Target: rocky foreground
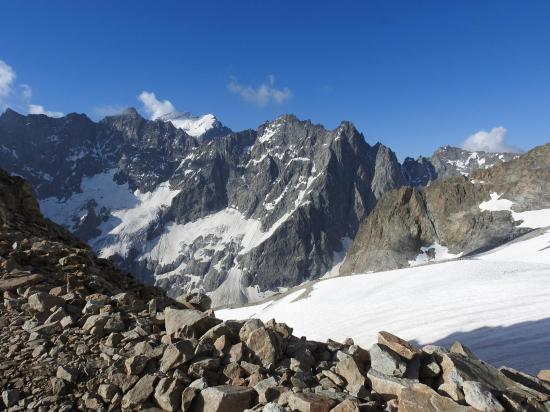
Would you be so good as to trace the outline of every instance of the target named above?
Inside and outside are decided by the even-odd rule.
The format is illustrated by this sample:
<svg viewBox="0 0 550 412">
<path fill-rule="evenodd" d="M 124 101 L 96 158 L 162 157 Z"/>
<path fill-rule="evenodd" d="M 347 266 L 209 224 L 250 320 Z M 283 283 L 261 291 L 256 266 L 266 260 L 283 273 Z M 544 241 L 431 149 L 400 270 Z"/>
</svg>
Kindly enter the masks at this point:
<svg viewBox="0 0 550 412">
<path fill-rule="evenodd" d="M 0 358 L 1 408 L 13 411 L 131 410 L 202 411 L 308 411 L 546 411 L 550 410 L 550 371 L 543 371 L 535 377 L 507 368 L 496 369 L 480 360 L 467 348 L 458 342 L 449 349 L 432 346 L 417 348 L 387 332 L 380 332 L 378 343 L 367 350 L 354 344 L 353 340 L 317 342 L 294 336 L 291 327 L 273 320 L 264 324 L 258 319 L 223 322 L 216 318 L 206 295 L 190 294 L 172 301 L 160 289 L 144 286 L 114 268 L 110 261 L 97 258 L 91 250 L 67 232 L 43 218 L 27 184 L 0 171 Z"/>
</svg>

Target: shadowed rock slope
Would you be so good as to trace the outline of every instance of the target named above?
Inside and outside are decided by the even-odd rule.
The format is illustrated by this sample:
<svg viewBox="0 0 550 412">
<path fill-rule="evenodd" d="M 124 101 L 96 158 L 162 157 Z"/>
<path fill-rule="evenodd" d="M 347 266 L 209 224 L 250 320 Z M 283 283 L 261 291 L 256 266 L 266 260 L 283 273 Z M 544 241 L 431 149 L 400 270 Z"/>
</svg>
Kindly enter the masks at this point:
<svg viewBox="0 0 550 412">
<path fill-rule="evenodd" d="M 416 348 L 387 332 L 379 332 L 379 342 L 368 350 L 355 346 L 351 338 L 341 343 L 330 341 L 323 343 L 293 336 L 291 327 L 273 320 L 264 324 L 260 320 L 226 321 L 216 320 L 207 295 L 190 294 L 173 301 L 157 288 L 144 286 L 115 269 L 110 261 L 97 258 L 90 249 L 64 230 L 41 216 L 28 183 L 0 171 L 0 383 L 2 388 L 0 408 L 12 411 L 145 410 L 224 412 L 257 411 L 478 411 L 547 411 L 550 395 L 549 371 L 541 371 L 539 379 L 508 368 L 497 369 L 479 360 L 468 349 L 457 343 L 449 350 L 439 347 Z"/>
</svg>

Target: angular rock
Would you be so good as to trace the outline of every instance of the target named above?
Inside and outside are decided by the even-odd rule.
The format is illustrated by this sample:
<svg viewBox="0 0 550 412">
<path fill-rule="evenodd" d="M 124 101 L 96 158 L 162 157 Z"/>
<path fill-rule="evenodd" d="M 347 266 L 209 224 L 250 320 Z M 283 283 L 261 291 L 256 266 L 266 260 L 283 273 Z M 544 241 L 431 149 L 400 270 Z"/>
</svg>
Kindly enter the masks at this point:
<svg viewBox="0 0 550 412">
<path fill-rule="evenodd" d="M 488 412 L 505 412 L 504 408 L 494 395 L 490 391 L 486 386 L 478 382 L 472 381 L 465 381 L 462 387 L 465 397 L 466 403 L 477 409 Z"/>
<path fill-rule="evenodd" d="M 163 410 L 168 411 L 175 411 L 179 409 L 181 404 L 182 398 L 183 387 L 182 383 L 175 379 L 166 378 L 162 378 L 157 385 L 154 394 L 154 398 L 157 403 Z"/>
<path fill-rule="evenodd" d="M 21 393 L 18 390 L 14 389 L 8 389 L 2 391 L 2 399 L 4 403 L 5 406 L 9 408 L 14 405 L 19 401 L 21 397 Z"/>
<path fill-rule="evenodd" d="M 538 378 L 549 383 L 550 383 L 550 370 L 541 370 L 537 375 Z"/>
<path fill-rule="evenodd" d="M 126 359 L 124 365 L 125 365 L 126 373 L 129 375 L 139 375 L 145 368 L 149 359 L 147 356 L 141 355 L 137 355 Z"/>
<path fill-rule="evenodd" d="M 389 348 L 403 358 L 408 360 L 412 360 L 415 356 L 419 356 L 422 352 L 417 348 L 416 348 L 408 342 L 388 332 L 384 331 L 380 331 L 378 334 L 378 343 L 385 346 Z"/>
<path fill-rule="evenodd" d="M 387 400 L 397 397 L 402 389 L 409 387 L 419 382 L 416 380 L 402 378 L 386 375 L 376 370 L 372 369 L 367 372 L 367 380 L 372 390 L 380 395 Z"/>
<path fill-rule="evenodd" d="M 399 412 L 477 412 L 473 408 L 461 405 L 448 398 L 440 395 L 428 386 L 420 383 L 416 383 L 400 389 L 398 406 L 399 408 Z"/>
<path fill-rule="evenodd" d="M 259 319 L 248 319 L 243 325 L 239 331 L 239 337 L 242 343 L 243 342 L 247 342 L 248 339 L 251 333 L 255 330 L 264 327 L 264 323 Z"/>
<path fill-rule="evenodd" d="M 202 412 L 241 412 L 252 406 L 255 391 L 251 388 L 240 387 L 227 385 L 225 385 L 207 388 L 201 391 L 197 401 L 198 406 L 197 411 Z"/>
<path fill-rule="evenodd" d="M 328 412 L 335 406 L 337 402 L 330 398 L 313 393 L 293 393 L 288 396 L 288 404 L 292 411 L 307 412 Z"/>
<path fill-rule="evenodd" d="M 384 374 L 392 376 L 401 377 L 405 375 L 407 368 L 407 364 L 401 359 L 399 355 L 384 345 L 378 344 L 373 344 L 369 351 L 371 363 L 371 368 L 376 370 Z"/>
<path fill-rule="evenodd" d="M 181 402 L 181 407 L 184 412 L 187 411 L 191 410 L 193 402 L 197 397 L 197 396 L 200 392 L 200 389 L 194 388 L 196 387 L 189 386 L 182 391 Z"/>
<path fill-rule="evenodd" d="M 160 370 L 164 372 L 168 371 L 172 368 L 176 367 L 190 360 L 194 357 L 194 351 L 195 349 L 192 342 L 189 340 L 182 340 L 172 344 L 168 345 L 165 350 L 160 362 Z"/>
<path fill-rule="evenodd" d="M 348 357 L 343 360 L 337 363 L 335 372 L 340 376 L 344 378 L 346 382 L 346 389 L 351 393 L 356 393 L 360 392 L 361 388 L 365 388 L 366 380 L 364 373 L 362 369 L 358 364 L 356 360 L 351 357 Z"/>
<path fill-rule="evenodd" d="M 70 383 L 76 383 L 78 379 L 79 374 L 77 370 L 67 367 L 63 366 L 58 366 L 56 373 L 56 377 L 64 380 Z"/>
<path fill-rule="evenodd" d="M 157 380 L 156 376 L 147 374 L 140 378 L 134 386 L 123 396 L 121 404 L 123 408 L 133 408 L 138 406 L 146 401 L 151 395 L 155 389 L 155 384 Z"/>
<path fill-rule="evenodd" d="M 279 393 L 275 388 L 277 387 L 278 383 L 274 376 L 262 380 L 255 385 L 254 384 L 254 389 L 258 395 L 258 399 L 259 403 L 264 404 L 269 403 L 267 402 L 274 401 L 278 397 Z"/>
<path fill-rule="evenodd" d="M 118 388 L 114 385 L 110 384 L 100 384 L 98 388 L 98 395 L 106 402 L 110 402 L 115 396 L 118 392 Z"/>
<path fill-rule="evenodd" d="M 38 292 L 33 294 L 28 297 L 28 303 L 31 309 L 38 312 L 45 312 L 56 306 L 63 306 L 65 302 L 61 298 L 42 292 Z"/>
<path fill-rule="evenodd" d="M 36 274 L 27 275 L 21 276 L 5 279 L 0 280 L 0 290 L 7 291 L 14 291 L 20 288 L 26 288 L 34 284 L 41 282 L 44 278 L 42 275 Z"/>
<path fill-rule="evenodd" d="M 246 343 L 251 352 L 258 358 L 264 367 L 268 367 L 277 363 L 282 356 L 282 351 L 280 339 L 274 332 L 264 327 L 260 327 L 252 331 L 249 335 Z"/>
<path fill-rule="evenodd" d="M 194 309 L 184 309 L 182 310 L 169 307 L 164 311 L 166 333 L 170 335 L 191 338 L 199 338 L 209 329 L 221 322 L 221 321 L 211 317 L 205 313 Z"/>
</svg>

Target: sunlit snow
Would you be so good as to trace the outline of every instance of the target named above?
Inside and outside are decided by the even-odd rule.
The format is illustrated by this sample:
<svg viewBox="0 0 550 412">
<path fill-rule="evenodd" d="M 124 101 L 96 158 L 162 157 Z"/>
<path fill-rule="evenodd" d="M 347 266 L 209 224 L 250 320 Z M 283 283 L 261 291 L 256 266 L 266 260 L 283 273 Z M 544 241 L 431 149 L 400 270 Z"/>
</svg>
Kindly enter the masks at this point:
<svg viewBox="0 0 550 412">
<path fill-rule="evenodd" d="M 550 359 L 544 349 L 550 346 L 550 336 L 547 332 L 550 321 L 550 230 L 537 236 L 508 244 L 491 252 L 462 260 L 377 273 L 327 279 L 297 289 L 279 299 L 274 298 L 258 305 L 216 311 L 222 319 L 242 319 L 258 317 L 265 321 L 273 318 L 294 326 L 294 334 L 323 341 L 330 338 L 342 341 L 347 337 L 353 337 L 356 343 L 368 348 L 376 339 L 376 333 L 381 330 L 387 330 L 409 340 L 414 340 L 421 344 L 435 343 L 449 345 L 457 339 L 470 346 L 482 358 L 497 366 L 504 364 L 531 372 L 550 367 Z"/>
</svg>

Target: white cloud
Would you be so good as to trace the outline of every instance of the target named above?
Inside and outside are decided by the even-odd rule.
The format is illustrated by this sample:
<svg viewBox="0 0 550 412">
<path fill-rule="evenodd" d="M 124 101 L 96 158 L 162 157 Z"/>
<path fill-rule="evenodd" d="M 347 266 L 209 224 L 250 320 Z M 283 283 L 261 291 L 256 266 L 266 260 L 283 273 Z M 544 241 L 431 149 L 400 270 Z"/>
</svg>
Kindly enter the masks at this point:
<svg viewBox="0 0 550 412">
<path fill-rule="evenodd" d="M 232 93 L 240 95 L 244 100 L 260 107 L 263 107 L 271 103 L 281 104 L 292 97 L 292 92 L 287 86 L 281 89 L 275 88 L 275 79 L 274 75 L 268 75 L 268 81 L 260 84 L 259 86 L 255 87 L 238 83 L 236 78 L 231 78 L 229 83 L 227 86 L 228 90 Z"/>
<path fill-rule="evenodd" d="M 49 111 L 44 108 L 44 106 L 40 105 L 33 104 L 29 104 L 28 109 L 28 113 L 31 114 L 42 114 L 47 116 L 56 118 L 65 116 L 64 115 L 64 113 L 60 112 L 53 111 Z"/>
<path fill-rule="evenodd" d="M 462 148 L 466 150 L 473 151 L 500 152 L 512 152 L 516 153 L 522 151 L 518 148 L 507 144 L 506 141 L 507 129 L 501 126 L 492 129 L 488 132 L 484 130 L 481 130 L 467 138 L 463 143 Z"/>
<path fill-rule="evenodd" d="M 14 82 L 16 77 L 16 74 L 12 67 L 7 64 L 4 61 L 0 60 L 0 98 L 6 97 L 10 94 Z"/>
<path fill-rule="evenodd" d="M 176 112 L 175 108 L 171 102 L 167 100 L 162 101 L 158 100 L 153 92 L 143 91 L 138 97 L 144 106 L 144 110 L 148 113 L 153 120 L 163 116 L 169 113 Z"/>
<path fill-rule="evenodd" d="M 31 104 L 32 94 L 32 90 L 29 85 L 24 83 L 18 84 L 15 83 L 16 73 L 14 69 L 2 60 L 0 60 L 0 109 L 4 110 L 5 108 L 9 106 L 23 112 L 27 111 L 30 114 L 44 114 L 51 117 L 62 117 L 64 114 L 60 112 L 46 110 L 43 105 Z"/>
</svg>

